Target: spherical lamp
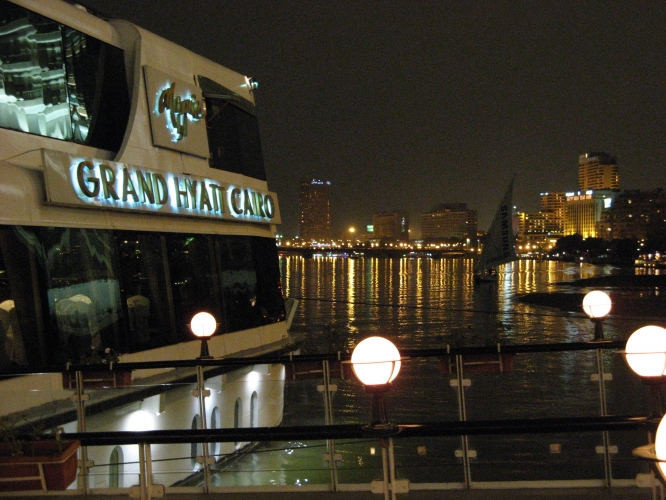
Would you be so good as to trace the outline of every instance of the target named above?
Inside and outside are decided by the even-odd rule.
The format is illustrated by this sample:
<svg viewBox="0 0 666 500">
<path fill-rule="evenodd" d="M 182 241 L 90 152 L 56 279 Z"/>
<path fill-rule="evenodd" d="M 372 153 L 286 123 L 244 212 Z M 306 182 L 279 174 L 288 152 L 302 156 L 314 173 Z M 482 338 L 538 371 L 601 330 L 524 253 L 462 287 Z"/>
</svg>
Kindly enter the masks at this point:
<svg viewBox="0 0 666 500">
<path fill-rule="evenodd" d="M 218 324 L 214 316 L 207 312 L 199 312 L 193 316 L 189 325 L 190 329 L 195 336 L 202 340 L 200 357 L 197 359 L 203 359 L 212 358 L 209 354 L 207 341 L 215 332 L 218 326 Z"/>
<path fill-rule="evenodd" d="M 666 418 L 662 418 L 657 430 L 655 437 L 655 452 L 657 460 L 660 460 L 657 463 L 662 476 L 662 477 L 666 477 Z"/>
<path fill-rule="evenodd" d="M 363 384 L 366 391 L 372 394 L 372 421 L 368 429 L 390 435 L 396 428 L 388 422 L 383 393 L 388 390 L 399 371 L 401 366 L 400 353 L 393 343 L 383 337 L 368 337 L 358 344 L 352 354 L 351 361 L 353 370 L 358 380 Z"/>
<path fill-rule="evenodd" d="M 635 331 L 628 339 L 625 349 L 625 358 L 627 363 L 634 372 L 642 377 L 661 377 L 666 375 L 666 329 L 656 326 L 645 326 Z"/>
<path fill-rule="evenodd" d="M 591 318 L 603 318 L 610 312 L 612 304 L 610 297 L 605 292 L 599 291 L 592 291 L 585 295 L 583 302 L 583 311 Z"/>
<path fill-rule="evenodd" d="M 612 303 L 610 297 L 605 292 L 599 291 L 592 291 L 585 295 L 582 305 L 583 309 L 586 314 L 595 324 L 595 335 L 594 340 L 598 341 L 603 339 L 603 332 L 602 321 L 607 316 L 611 309 Z"/>
<path fill-rule="evenodd" d="M 398 374 L 401 365 L 399 352 L 393 343 L 386 339 L 381 337 L 374 336 L 365 339 L 357 345 L 352 354 L 351 360 L 353 369 L 356 376 L 365 387 L 373 386 L 385 385 L 392 382 Z"/>
</svg>

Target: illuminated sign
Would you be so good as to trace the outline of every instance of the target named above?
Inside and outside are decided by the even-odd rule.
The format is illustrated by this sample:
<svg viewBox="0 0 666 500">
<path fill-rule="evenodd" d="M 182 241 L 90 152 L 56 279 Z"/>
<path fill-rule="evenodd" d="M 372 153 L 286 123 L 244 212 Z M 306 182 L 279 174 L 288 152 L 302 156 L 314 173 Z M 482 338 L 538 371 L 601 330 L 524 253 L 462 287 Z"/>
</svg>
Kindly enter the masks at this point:
<svg viewBox="0 0 666 500">
<path fill-rule="evenodd" d="M 152 139 L 155 146 L 171 149 L 205 158 L 209 158 L 209 152 L 205 121 L 206 108 L 201 89 L 192 83 L 178 79 L 164 72 L 148 66 L 144 66 L 145 87 L 150 118 Z"/>
<path fill-rule="evenodd" d="M 175 142 L 181 140 L 187 135 L 188 127 L 188 121 L 197 121 L 206 116 L 206 108 L 205 101 L 196 98 L 194 94 L 189 97 L 181 97 L 176 94 L 176 85 L 173 81 L 168 87 L 159 92 L 156 105 L 156 114 L 166 113 L 168 118 L 167 125 L 171 132 L 173 137 L 172 141 Z"/>
<path fill-rule="evenodd" d="M 136 167 L 121 163 L 85 158 L 77 158 L 61 152 L 44 150 L 45 175 L 48 201 L 52 203 L 77 205 L 135 211 L 143 211 L 261 223 L 280 224 L 280 218 L 277 197 L 274 193 L 236 184 L 226 183 L 211 179 L 183 174 L 176 175 L 168 172 Z"/>
</svg>

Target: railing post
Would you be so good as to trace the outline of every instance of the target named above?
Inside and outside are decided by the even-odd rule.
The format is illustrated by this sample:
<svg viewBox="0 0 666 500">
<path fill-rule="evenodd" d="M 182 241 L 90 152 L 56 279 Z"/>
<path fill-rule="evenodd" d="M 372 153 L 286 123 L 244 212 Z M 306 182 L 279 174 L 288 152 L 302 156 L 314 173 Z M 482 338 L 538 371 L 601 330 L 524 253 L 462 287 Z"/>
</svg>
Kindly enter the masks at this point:
<svg viewBox="0 0 666 500">
<path fill-rule="evenodd" d="M 396 500 L 397 496 L 397 491 L 395 463 L 395 457 L 394 452 L 393 439 L 389 437 L 388 440 L 389 471 L 389 477 L 391 489 L 391 500 Z"/>
<path fill-rule="evenodd" d="M 470 381 L 464 378 L 463 363 L 463 356 L 460 354 L 455 355 L 456 365 L 456 380 L 451 380 L 452 384 L 455 384 L 457 389 L 459 412 L 459 419 L 462 423 L 467 420 L 466 411 L 466 405 L 464 389 L 466 385 L 469 385 Z M 469 441 L 467 435 L 461 435 L 461 445 L 460 456 L 463 464 L 465 488 L 470 490 L 471 486 L 471 466 L 469 458 Z"/>
<path fill-rule="evenodd" d="M 197 382 L 196 397 L 198 398 L 200 414 L 200 424 L 202 429 L 207 430 L 207 424 L 205 402 L 205 398 L 210 395 L 210 391 L 205 389 L 204 382 L 204 374 L 202 365 L 197 365 Z M 209 455 L 208 443 L 201 443 L 202 451 L 202 456 L 196 458 L 201 459 L 202 463 L 204 479 L 204 490 L 207 495 L 210 492 L 211 482 L 211 473 L 210 471 L 211 459 Z"/>
<path fill-rule="evenodd" d="M 383 488 L 384 500 L 389 500 L 389 490 L 390 482 L 388 456 L 388 447 L 387 440 L 382 438 L 380 441 L 381 442 L 382 456 L 383 482 Z"/>
<path fill-rule="evenodd" d="M 85 412 L 85 401 L 89 400 L 89 395 L 84 393 L 83 374 L 78 369 L 75 373 L 76 394 L 70 399 L 75 403 L 77 411 L 77 432 L 82 433 L 86 433 Z M 86 495 L 90 493 L 89 474 L 89 468 L 94 464 L 88 460 L 87 450 L 87 446 L 81 446 L 80 449 L 78 467 L 79 465 L 79 483 Z"/>
<path fill-rule="evenodd" d="M 607 416 L 607 402 L 605 386 L 605 378 L 603 358 L 603 350 L 599 347 L 596 351 L 596 360 L 599 392 L 600 412 L 600 416 Z M 605 483 L 607 487 L 611 488 L 612 476 L 611 451 L 610 448 L 610 436 L 608 431 L 602 431 L 602 442 L 604 463 L 605 479 Z"/>
<path fill-rule="evenodd" d="M 330 365 L 328 360 L 322 360 L 323 375 L 325 414 L 325 425 L 332 425 L 333 423 L 332 397 L 330 379 Z M 335 439 L 328 439 L 327 444 L 329 463 L 331 481 L 330 488 L 332 492 L 337 492 L 338 488 L 337 456 L 335 446 Z"/>
</svg>

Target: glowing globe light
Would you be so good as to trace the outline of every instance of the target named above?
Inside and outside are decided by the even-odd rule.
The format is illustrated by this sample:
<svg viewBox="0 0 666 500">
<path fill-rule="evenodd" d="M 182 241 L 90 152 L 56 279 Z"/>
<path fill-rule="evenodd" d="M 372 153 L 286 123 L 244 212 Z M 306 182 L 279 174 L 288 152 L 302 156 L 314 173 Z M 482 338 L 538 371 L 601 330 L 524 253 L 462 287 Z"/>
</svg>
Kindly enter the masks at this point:
<svg viewBox="0 0 666 500">
<path fill-rule="evenodd" d="M 634 372 L 640 376 L 645 377 L 660 377 L 666 375 L 666 329 L 656 326 L 645 326 L 635 331 L 628 339 L 625 349 L 625 356 L 627 363 Z"/>
<path fill-rule="evenodd" d="M 200 338 L 206 338 L 213 335 L 217 328 L 217 322 L 212 314 L 205 312 L 199 312 L 193 317 L 189 326 L 194 335 Z"/>
<path fill-rule="evenodd" d="M 612 303 L 610 297 L 605 292 L 599 291 L 592 291 L 585 295 L 582 305 L 583 309 L 587 316 L 593 319 L 599 319 L 605 317 L 610 312 Z"/>
<path fill-rule="evenodd" d="M 215 333 L 218 325 L 214 316 L 206 312 L 200 312 L 194 315 L 189 326 L 190 329 L 194 335 L 201 339 L 201 349 L 199 359 L 206 359 L 211 358 L 208 348 L 207 339 Z"/>
<path fill-rule="evenodd" d="M 360 382 L 366 386 L 372 386 L 388 384 L 394 380 L 398 374 L 401 365 L 400 358 L 400 353 L 393 343 L 386 339 L 381 337 L 374 336 L 365 339 L 357 345 L 352 354 L 351 360 L 353 369 Z"/>
<path fill-rule="evenodd" d="M 655 450 L 656 458 L 661 461 L 666 460 L 666 423 L 665 425 L 666 418 L 662 418 L 657 430 L 655 438 Z M 666 463 L 662 462 L 657 462 L 661 472 L 662 476 L 666 477 Z"/>
</svg>

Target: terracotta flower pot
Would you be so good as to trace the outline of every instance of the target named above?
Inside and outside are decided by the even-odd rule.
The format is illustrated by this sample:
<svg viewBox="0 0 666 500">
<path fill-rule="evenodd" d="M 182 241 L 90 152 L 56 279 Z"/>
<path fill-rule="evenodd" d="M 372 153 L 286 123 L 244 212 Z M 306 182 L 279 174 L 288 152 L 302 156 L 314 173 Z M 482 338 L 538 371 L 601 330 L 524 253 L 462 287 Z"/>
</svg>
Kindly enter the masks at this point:
<svg viewBox="0 0 666 500">
<path fill-rule="evenodd" d="M 76 478 L 78 461 L 77 452 L 80 445 L 79 441 L 66 441 L 45 440 L 26 442 L 22 443 L 22 456 L 11 456 L 12 447 L 11 443 L 0 443 L 0 491 L 55 490 L 65 490 Z"/>
</svg>

